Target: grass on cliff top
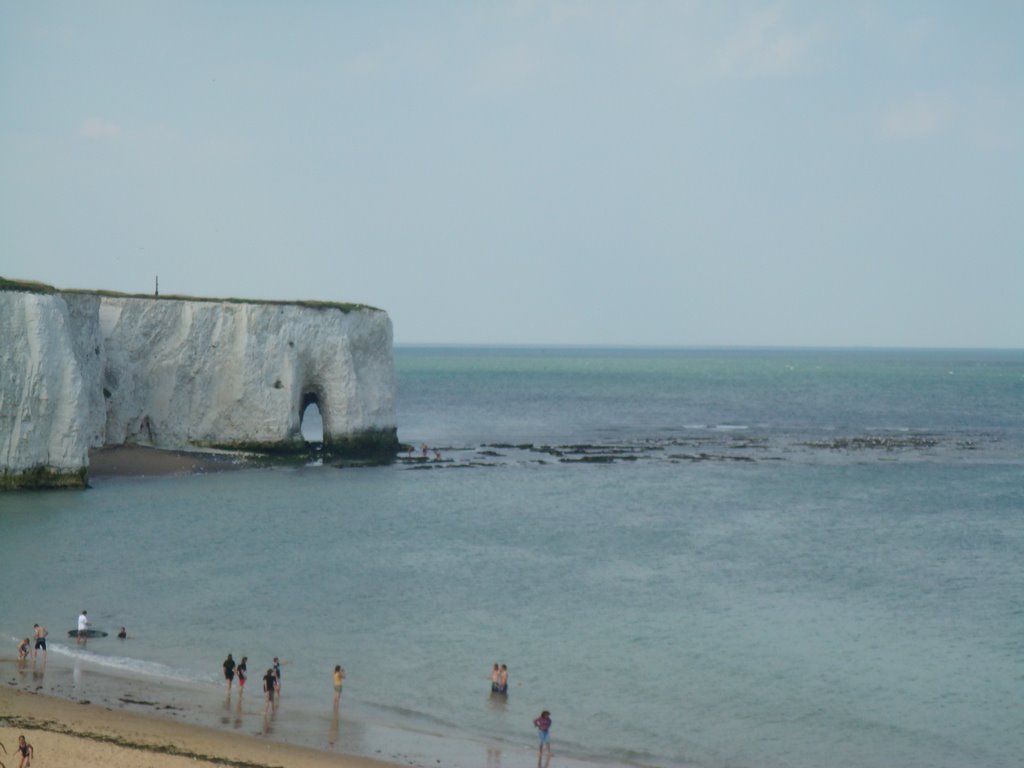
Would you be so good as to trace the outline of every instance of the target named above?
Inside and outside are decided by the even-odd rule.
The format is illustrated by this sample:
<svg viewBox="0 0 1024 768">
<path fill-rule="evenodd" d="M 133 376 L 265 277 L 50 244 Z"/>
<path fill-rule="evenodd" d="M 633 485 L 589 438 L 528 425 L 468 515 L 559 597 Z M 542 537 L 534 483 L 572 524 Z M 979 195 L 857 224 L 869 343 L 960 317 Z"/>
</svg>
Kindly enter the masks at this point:
<svg viewBox="0 0 1024 768">
<path fill-rule="evenodd" d="M 358 303 L 318 301 L 310 300 L 279 300 L 226 297 L 202 297 L 177 294 L 131 294 L 105 290 L 67 289 L 59 292 L 68 294 L 91 295 L 115 298 L 132 298 L 156 300 L 169 300 L 220 303 L 230 303 L 260 305 L 287 306 L 297 306 L 314 309 L 337 309 L 345 313 L 358 310 L 382 311 L 378 308 Z"/>
<path fill-rule="evenodd" d="M 295 306 L 313 309 L 337 309 L 344 313 L 361 310 L 374 311 L 383 311 L 378 308 L 363 304 L 307 300 L 274 300 L 239 298 L 200 297 L 177 294 L 131 294 L 105 290 L 71 289 L 58 289 L 45 283 L 12 280 L 0 277 L 0 290 L 15 291 L 44 294 L 63 293 L 81 295 L 93 295 L 116 298 L 135 298 L 157 300 L 169 300 L 260 305 Z"/>
<path fill-rule="evenodd" d="M 57 292 L 57 289 L 52 286 L 40 282 L 11 280 L 0 276 L 0 291 L 15 291 L 44 294 L 52 294 Z"/>
</svg>

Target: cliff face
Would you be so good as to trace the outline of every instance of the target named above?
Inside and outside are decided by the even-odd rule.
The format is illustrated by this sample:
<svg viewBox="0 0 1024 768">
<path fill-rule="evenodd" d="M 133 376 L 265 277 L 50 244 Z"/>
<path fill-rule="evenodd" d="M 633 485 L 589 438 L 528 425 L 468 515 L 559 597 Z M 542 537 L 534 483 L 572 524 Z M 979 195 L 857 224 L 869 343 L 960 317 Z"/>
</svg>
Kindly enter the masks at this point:
<svg viewBox="0 0 1024 768">
<path fill-rule="evenodd" d="M 83 379 L 82 368 L 73 338 L 77 334 L 66 304 L 59 296 L 0 291 L 0 461 L 5 479 L 3 484 L 17 485 L 15 478 L 21 477 L 26 484 L 57 485 L 81 485 L 85 482 L 84 470 L 88 462 L 88 450 L 95 426 L 91 412 L 88 385 Z"/>
<path fill-rule="evenodd" d="M 396 449 L 391 322 L 385 312 L 368 308 L 131 297 L 75 293 L 45 295 L 0 290 L 0 460 L 9 485 L 17 485 L 17 476 L 45 473 L 84 477 L 89 447 L 136 444 L 172 449 L 219 447 L 276 452 L 302 451 L 301 410 L 315 401 L 324 420 L 324 450 L 327 455 L 387 458 Z"/>
</svg>

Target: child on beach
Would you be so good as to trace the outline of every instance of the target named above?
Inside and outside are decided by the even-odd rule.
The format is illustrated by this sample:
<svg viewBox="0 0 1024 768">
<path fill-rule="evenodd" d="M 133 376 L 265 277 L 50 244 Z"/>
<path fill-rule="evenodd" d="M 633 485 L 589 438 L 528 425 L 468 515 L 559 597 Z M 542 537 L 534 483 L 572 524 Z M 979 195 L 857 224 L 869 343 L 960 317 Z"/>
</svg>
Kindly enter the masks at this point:
<svg viewBox="0 0 1024 768">
<path fill-rule="evenodd" d="M 549 733 L 552 722 L 549 711 L 545 710 L 533 722 L 534 726 L 538 729 L 539 742 L 538 763 L 544 750 L 545 744 L 547 747 L 548 759 L 551 755 L 551 748 L 549 738 Z"/>
<path fill-rule="evenodd" d="M 18 645 L 18 656 L 19 660 L 25 660 L 29 656 L 30 650 L 30 642 L 29 638 L 24 638 Z"/>
<path fill-rule="evenodd" d="M 31 760 L 34 755 L 34 750 L 32 746 L 26 742 L 25 735 L 20 735 L 17 749 L 20 754 L 19 768 L 28 768 L 31 764 Z"/>
</svg>

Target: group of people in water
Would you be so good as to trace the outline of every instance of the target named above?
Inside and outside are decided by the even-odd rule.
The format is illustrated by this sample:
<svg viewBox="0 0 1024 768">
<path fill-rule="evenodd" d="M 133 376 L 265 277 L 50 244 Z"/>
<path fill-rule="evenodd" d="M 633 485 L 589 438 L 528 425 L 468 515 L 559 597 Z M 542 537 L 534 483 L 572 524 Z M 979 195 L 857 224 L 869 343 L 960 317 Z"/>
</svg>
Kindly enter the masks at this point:
<svg viewBox="0 0 1024 768">
<path fill-rule="evenodd" d="M 492 694 L 507 695 L 508 691 L 508 672 L 507 665 L 494 662 L 491 674 L 491 690 Z"/>
<path fill-rule="evenodd" d="M 76 637 L 80 644 L 84 644 L 88 638 L 95 636 L 106 637 L 106 632 L 97 632 L 91 630 L 91 622 L 88 617 L 87 611 L 83 610 L 78 618 L 77 631 Z M 123 625 L 116 636 L 122 640 L 128 638 L 126 629 Z"/>
<path fill-rule="evenodd" d="M 30 655 L 34 662 L 41 650 L 45 662 L 47 651 L 47 638 L 49 634 L 46 627 L 36 623 L 33 627 L 33 636 L 24 638 L 18 642 L 17 648 L 18 658 L 21 661 L 27 660 Z M 77 630 L 73 630 L 68 633 L 74 635 L 80 644 L 84 644 L 91 635 L 91 623 L 88 618 L 87 611 L 83 610 L 78 619 Z M 117 634 L 118 638 L 123 640 L 129 638 L 126 628 L 122 626 Z M 100 632 L 100 636 L 106 636 L 106 632 Z"/>
<path fill-rule="evenodd" d="M 281 666 L 286 663 L 275 656 L 271 665 L 266 671 L 262 678 L 262 686 L 265 698 L 264 714 L 271 710 L 276 710 L 278 700 L 280 695 L 282 681 Z M 230 652 L 223 663 L 223 669 L 229 698 L 236 675 L 238 680 L 240 698 L 243 694 L 247 678 L 247 656 L 243 656 L 239 662 L 235 662 Z M 340 683 L 336 688 L 336 703 L 340 693 Z"/>
<path fill-rule="evenodd" d="M 265 704 L 264 713 L 276 708 L 281 689 L 281 665 L 287 663 L 274 656 L 272 665 L 267 670 L 262 679 L 262 685 L 265 698 Z M 235 662 L 230 652 L 223 663 L 224 675 L 229 698 L 236 675 L 238 679 L 240 696 L 244 693 L 244 689 L 247 679 L 247 656 L 243 656 L 239 662 Z M 338 708 L 346 672 L 340 665 L 336 665 L 333 673 L 334 707 Z"/>
</svg>

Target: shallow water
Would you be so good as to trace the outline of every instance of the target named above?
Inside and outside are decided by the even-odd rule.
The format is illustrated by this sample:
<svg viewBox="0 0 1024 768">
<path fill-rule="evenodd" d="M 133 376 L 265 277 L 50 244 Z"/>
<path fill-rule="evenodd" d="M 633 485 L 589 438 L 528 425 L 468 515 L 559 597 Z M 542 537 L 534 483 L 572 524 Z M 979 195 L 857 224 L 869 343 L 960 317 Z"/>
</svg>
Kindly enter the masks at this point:
<svg viewBox="0 0 1024 768">
<path fill-rule="evenodd" d="M 178 689 L 181 706 L 226 728 L 220 665 L 227 653 L 250 658 L 250 703 L 272 655 L 284 658 L 285 697 L 272 735 L 329 748 L 331 671 L 337 662 L 347 670 L 340 727 L 347 748 L 370 755 L 391 745 L 425 765 L 517 764 L 535 745 L 531 722 L 541 709 L 551 709 L 557 758 L 664 766 L 1010 766 L 1024 750 L 1018 703 L 1024 620 L 1018 598 L 1024 583 L 1024 353 L 915 352 L 398 349 L 400 437 L 441 448 L 443 462 L 404 459 L 390 467 L 355 470 L 313 467 L 181 477 L 101 479 L 88 491 L 0 496 L 4 550 L 0 633 L 11 638 L 41 621 L 57 639 L 85 607 L 101 629 L 128 626 L 133 639 L 92 641 L 84 651 L 62 640 L 53 661 Z M 500 703 L 488 696 L 490 666 L 497 660 L 511 669 L 511 694 Z M 241 726 L 258 733 L 263 727 L 257 711 Z"/>
</svg>

